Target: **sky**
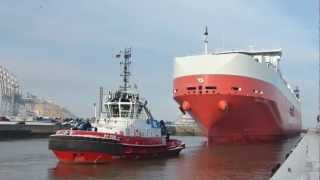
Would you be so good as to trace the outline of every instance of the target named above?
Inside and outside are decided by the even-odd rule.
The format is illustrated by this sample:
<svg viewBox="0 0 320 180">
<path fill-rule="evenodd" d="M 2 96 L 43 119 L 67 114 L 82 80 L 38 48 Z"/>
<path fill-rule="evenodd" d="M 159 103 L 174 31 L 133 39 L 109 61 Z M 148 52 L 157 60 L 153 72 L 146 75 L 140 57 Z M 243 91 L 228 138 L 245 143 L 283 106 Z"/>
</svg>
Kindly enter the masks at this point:
<svg viewBox="0 0 320 180">
<path fill-rule="evenodd" d="M 18 79 L 23 88 L 23 92 L 30 92 L 40 97 L 49 99 L 67 108 L 78 116 L 86 117 L 93 116 L 93 103 L 97 101 L 98 87 L 103 86 L 107 89 L 115 89 L 121 84 L 119 60 L 112 57 L 118 52 L 127 47 L 133 47 L 133 63 L 131 67 L 132 74 L 131 81 L 138 85 L 140 94 L 148 99 L 149 107 L 157 119 L 162 119 L 171 121 L 176 120 L 180 113 L 177 106 L 172 97 L 173 59 L 178 56 L 194 55 L 203 53 L 203 30 L 206 25 L 209 29 L 209 51 L 240 49 L 248 49 L 250 45 L 257 49 L 271 49 L 280 48 L 284 51 L 281 63 L 281 69 L 288 82 L 295 86 L 299 86 L 301 91 L 302 103 L 303 127 L 314 127 L 318 110 L 318 51 L 319 9 L 318 0 L 270 0 L 266 1 L 260 0 L 253 1 L 249 0 L 163 0 L 159 1 L 151 0 L 11 0 L 0 0 L 0 64 L 8 68 Z"/>
</svg>

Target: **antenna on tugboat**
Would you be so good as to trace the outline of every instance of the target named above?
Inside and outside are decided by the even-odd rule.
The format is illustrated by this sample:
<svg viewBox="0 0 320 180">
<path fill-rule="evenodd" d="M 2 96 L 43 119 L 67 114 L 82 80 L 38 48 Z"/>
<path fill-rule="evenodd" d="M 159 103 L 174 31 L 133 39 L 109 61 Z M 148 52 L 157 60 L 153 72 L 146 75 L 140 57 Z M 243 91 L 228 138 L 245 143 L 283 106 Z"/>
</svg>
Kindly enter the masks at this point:
<svg viewBox="0 0 320 180">
<path fill-rule="evenodd" d="M 131 48 L 125 48 L 124 51 L 120 51 L 115 57 L 117 58 L 121 58 L 121 55 L 123 55 L 123 59 L 121 59 L 120 65 L 124 66 L 123 67 L 123 70 L 120 76 L 123 77 L 123 85 L 119 87 L 122 91 L 127 92 L 127 91 L 130 87 L 129 82 L 129 77 L 131 74 L 129 70 L 129 67 L 131 63 Z"/>
<path fill-rule="evenodd" d="M 204 51 L 207 56 L 208 52 L 208 28 L 206 25 L 204 35 Z"/>
<path fill-rule="evenodd" d="M 96 123 L 97 119 L 97 114 L 96 103 L 93 103 L 94 111 L 94 120 Z"/>
</svg>

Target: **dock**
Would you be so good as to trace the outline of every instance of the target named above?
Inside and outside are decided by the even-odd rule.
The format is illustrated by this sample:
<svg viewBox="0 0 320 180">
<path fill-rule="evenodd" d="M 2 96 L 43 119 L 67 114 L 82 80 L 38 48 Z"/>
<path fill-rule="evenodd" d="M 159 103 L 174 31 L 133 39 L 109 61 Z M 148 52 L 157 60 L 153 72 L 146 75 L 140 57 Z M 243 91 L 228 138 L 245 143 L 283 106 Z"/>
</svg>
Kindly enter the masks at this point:
<svg viewBox="0 0 320 180">
<path fill-rule="evenodd" d="M 309 129 L 307 133 L 303 137 L 300 141 L 286 158 L 285 162 L 277 169 L 275 173 L 271 178 L 271 180 L 320 180 L 320 129 Z"/>
<path fill-rule="evenodd" d="M 9 139 L 32 138 L 30 137 L 47 137 L 52 134 L 54 134 L 57 130 L 61 128 L 60 125 L 59 125 L 52 123 L 32 122 L 16 123 L 18 122 L 0 122 L 0 140 Z"/>
</svg>

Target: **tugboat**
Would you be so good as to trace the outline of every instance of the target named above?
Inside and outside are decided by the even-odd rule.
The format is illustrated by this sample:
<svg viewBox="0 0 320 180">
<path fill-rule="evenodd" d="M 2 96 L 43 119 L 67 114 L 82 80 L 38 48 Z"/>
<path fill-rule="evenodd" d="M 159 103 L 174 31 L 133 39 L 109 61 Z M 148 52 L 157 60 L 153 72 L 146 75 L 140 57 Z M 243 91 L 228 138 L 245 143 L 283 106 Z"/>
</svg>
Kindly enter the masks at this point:
<svg viewBox="0 0 320 180">
<path fill-rule="evenodd" d="M 131 50 L 129 47 L 115 56 L 121 59 L 120 65 L 124 68 L 121 76 L 123 79 L 123 85 L 115 92 L 104 93 L 101 87 L 100 92 L 99 113 L 92 124 L 88 122 L 83 124 L 77 128 L 66 129 L 57 131 L 56 134 L 50 136 L 49 141 L 49 148 L 60 161 L 70 163 L 102 163 L 109 162 L 114 159 L 126 158 L 131 159 L 150 158 L 179 155 L 180 151 L 185 148 L 185 144 L 179 140 L 171 139 L 163 120 L 159 121 L 154 119 L 151 113 L 147 107 L 147 101 L 140 97 L 139 93 L 134 90 L 129 83 L 129 75 L 130 77 L 129 66 L 131 63 Z"/>
</svg>

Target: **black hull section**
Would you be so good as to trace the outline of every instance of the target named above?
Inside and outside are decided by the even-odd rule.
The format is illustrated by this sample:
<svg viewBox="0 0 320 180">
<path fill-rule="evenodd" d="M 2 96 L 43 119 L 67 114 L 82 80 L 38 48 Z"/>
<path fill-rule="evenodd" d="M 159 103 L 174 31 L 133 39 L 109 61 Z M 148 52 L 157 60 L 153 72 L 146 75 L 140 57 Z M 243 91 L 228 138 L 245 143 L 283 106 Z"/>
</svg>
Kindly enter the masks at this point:
<svg viewBox="0 0 320 180">
<path fill-rule="evenodd" d="M 117 141 L 108 139 L 91 138 L 87 137 L 62 136 L 50 136 L 49 141 L 49 148 L 50 150 L 61 151 L 65 151 L 86 152 L 91 152 L 108 153 L 108 154 L 117 156 L 123 154 L 124 150 L 123 146 Z"/>
</svg>

